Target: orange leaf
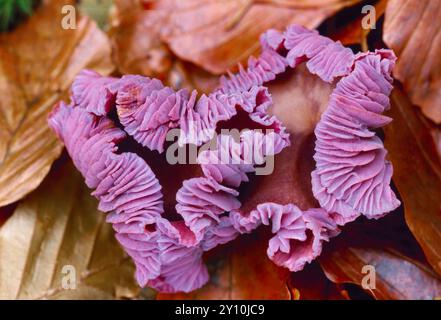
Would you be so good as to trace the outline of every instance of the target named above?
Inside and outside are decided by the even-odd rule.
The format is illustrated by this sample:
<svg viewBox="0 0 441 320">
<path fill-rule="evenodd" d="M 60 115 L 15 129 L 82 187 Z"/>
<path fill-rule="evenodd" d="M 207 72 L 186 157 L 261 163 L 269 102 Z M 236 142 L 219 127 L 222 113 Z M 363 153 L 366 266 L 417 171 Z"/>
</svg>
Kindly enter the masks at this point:
<svg viewBox="0 0 441 320">
<path fill-rule="evenodd" d="M 120 72 L 124 74 L 140 74 L 159 78 L 163 80 L 167 75 L 171 68 L 172 64 L 172 57 L 166 45 L 160 39 L 159 34 L 165 17 L 164 12 L 149 8 L 145 10 L 140 0 L 115 0 L 113 13 L 110 17 L 110 25 L 109 36 L 111 40 L 114 60 Z"/>
<path fill-rule="evenodd" d="M 379 221 L 358 220 L 349 227 L 338 237 L 334 239 L 324 251 L 319 261 L 328 278 L 335 283 L 351 283 L 361 286 L 364 278 L 369 286 L 365 289 L 377 299 L 433 299 L 441 295 L 441 279 L 425 262 L 419 251 L 418 246 L 406 227 L 401 214 L 396 212 Z"/>
<path fill-rule="evenodd" d="M 208 93 L 218 86 L 219 78 L 192 64 L 178 59 L 170 52 L 168 46 L 160 39 L 160 32 L 165 20 L 165 10 L 158 10 L 159 3 L 151 2 L 149 6 L 138 0 L 115 0 L 114 9 L 110 18 L 111 29 L 109 31 L 109 37 L 111 41 L 113 58 L 119 72 L 123 74 L 140 74 L 146 76 L 159 78 L 166 84 L 177 90 L 184 88 L 191 90 L 196 89 L 200 92 Z"/>
<path fill-rule="evenodd" d="M 441 164 L 438 157 L 436 146 L 433 139 L 431 124 L 415 109 L 402 91 L 396 88 L 392 95 L 392 106 L 389 112 L 389 116 L 393 117 L 394 121 L 385 128 L 386 137 L 385 144 L 394 167 L 394 181 L 404 202 L 406 221 L 410 229 L 420 244 L 433 268 L 441 275 Z"/>
<path fill-rule="evenodd" d="M 389 0 L 386 11 L 383 37 L 386 44 L 393 49 L 399 58 L 394 73 L 395 78 L 401 81 L 413 104 L 420 106 L 425 115 L 437 123 L 441 123 L 441 61 L 440 57 L 441 51 L 441 0 Z"/>
<path fill-rule="evenodd" d="M 25 23 L 9 34 L 0 34 L 0 93 L 2 97 L 0 101 L 0 206 L 9 204 L 21 198 L 39 185 L 48 172 L 52 163 L 60 154 L 62 147 L 46 124 L 46 117 L 53 105 L 64 96 L 74 76 L 83 68 L 92 68 L 104 73 L 109 73 L 113 68 L 110 62 L 110 47 L 104 34 L 87 18 L 77 18 L 77 29 L 64 30 L 61 26 L 61 7 L 74 1 L 51 0 L 43 2 L 32 17 Z"/>
<path fill-rule="evenodd" d="M 295 23 L 311 28 L 315 28 L 324 20 L 342 8 L 359 2 L 359 0 L 318 0 L 314 1 L 298 0 L 293 1 L 275 0 L 228 0 L 224 1 L 198 0 L 179 1 L 175 0 L 159 0 L 161 10 L 165 10 L 167 19 L 164 24 L 162 35 L 174 53 L 181 58 L 194 63 L 215 74 L 220 74 L 235 67 L 238 62 L 245 63 L 250 55 L 258 53 L 259 47 L 258 39 L 261 33 L 271 28 L 283 30 L 286 26 Z"/>
</svg>

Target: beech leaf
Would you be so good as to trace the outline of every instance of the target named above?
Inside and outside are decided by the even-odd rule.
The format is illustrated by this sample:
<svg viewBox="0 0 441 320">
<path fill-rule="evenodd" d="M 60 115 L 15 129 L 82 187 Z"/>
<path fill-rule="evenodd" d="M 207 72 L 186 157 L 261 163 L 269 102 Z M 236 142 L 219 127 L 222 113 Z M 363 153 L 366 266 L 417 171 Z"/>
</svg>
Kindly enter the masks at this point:
<svg viewBox="0 0 441 320">
<path fill-rule="evenodd" d="M 46 118 L 53 105 L 65 95 L 75 75 L 83 68 L 90 68 L 106 74 L 112 71 L 113 67 L 110 61 L 110 46 L 106 37 L 88 17 L 77 17 L 75 29 L 63 29 L 61 25 L 61 9 L 63 5 L 75 3 L 72 1 L 50 0 L 42 2 L 35 14 L 11 33 L 0 34 L 0 93 L 2 97 L 0 101 L 0 206 L 9 204 L 21 198 L 36 188 L 47 174 L 53 161 L 59 156 L 62 146 L 47 125 Z"/>
<path fill-rule="evenodd" d="M 137 0 L 115 0 L 110 20 L 111 27 L 108 34 L 112 45 L 112 55 L 119 72 L 123 74 L 138 74 L 160 79 L 166 84 L 177 90 L 184 88 L 191 90 L 196 89 L 200 92 L 208 93 L 216 89 L 220 81 L 218 77 L 195 65 L 176 58 L 171 52 L 166 44 L 161 40 L 160 35 L 166 16 L 166 11 L 157 9 L 160 3 L 154 1 L 148 5 Z"/>
<path fill-rule="evenodd" d="M 418 300 L 423 299 L 435 299 L 441 296 L 441 279 L 430 267 L 425 261 L 415 241 L 405 224 L 402 214 L 396 212 L 378 221 L 358 220 L 345 230 L 327 246 L 319 259 L 320 263 L 328 278 L 335 283 L 352 283 L 361 287 L 365 285 L 364 289 L 377 299 L 386 300 L 391 299 L 395 300 L 412 299 Z"/>
<path fill-rule="evenodd" d="M 376 277 L 376 288 L 371 290 L 373 296 L 377 299 L 410 300 L 435 299 L 441 296 L 441 283 L 431 269 L 421 266 L 413 260 L 407 258 L 388 248 L 382 249 L 375 249 L 371 248 L 367 249 L 349 247 L 344 249 L 336 250 L 333 254 L 331 263 L 325 258 L 322 263 L 324 269 L 328 277 L 333 281 L 337 283 L 352 283 L 360 285 L 367 274 L 362 267 L 367 265 L 375 267 Z"/>
<path fill-rule="evenodd" d="M 134 278 L 134 267 L 130 259 L 124 253 L 115 239 L 112 227 L 105 222 L 105 216 L 97 210 L 97 202 L 90 194 L 90 190 L 84 185 L 81 176 L 69 162 L 50 174 L 42 185 L 19 204 L 14 213 L 0 229 L 0 299 L 99 299 L 128 298 L 136 296 L 139 290 Z M 63 279 L 69 276 L 70 285 L 74 281 L 76 289 L 63 288 Z"/>
<path fill-rule="evenodd" d="M 183 60 L 190 61 L 212 73 L 219 74 L 236 67 L 237 63 L 241 62 L 245 63 L 249 56 L 257 53 L 259 49 L 259 35 L 268 29 L 273 28 L 282 30 L 289 25 L 294 23 L 303 25 L 310 28 L 314 28 L 327 18 L 342 8 L 358 3 L 360 0 L 325 0 L 309 1 L 301 0 L 291 1 L 269 0 L 229 0 L 225 1 L 197 0 L 178 1 L 174 0 L 160 0 L 149 8 L 162 12 L 161 35 L 174 53 Z"/>
<path fill-rule="evenodd" d="M 439 57 L 441 53 L 441 0 L 389 0 L 386 10 L 383 37 L 385 43 L 394 50 L 399 59 L 394 70 L 394 77 L 402 82 L 413 104 L 420 106 L 424 114 L 432 120 L 439 124 L 441 123 L 441 72 L 441 61 Z"/>
<path fill-rule="evenodd" d="M 392 106 L 388 114 L 395 119 L 391 124 L 385 127 L 386 140 L 385 145 L 389 152 L 389 156 L 394 166 L 394 181 L 403 200 L 405 211 L 406 222 L 421 246 L 428 260 L 434 269 L 441 275 L 441 217 L 440 213 L 441 207 L 441 164 L 437 152 L 437 147 L 433 138 L 431 123 L 416 110 L 403 92 L 396 88 L 392 95 L 391 102 Z"/>
<path fill-rule="evenodd" d="M 158 78 L 165 79 L 170 71 L 173 63 L 173 58 L 167 47 L 160 38 L 161 28 L 165 19 L 164 14 L 166 12 L 143 7 L 141 2 L 137 0 L 114 0 L 114 8 L 110 17 L 110 24 L 109 37 L 111 40 L 114 61 L 117 66 L 119 71 L 124 74 L 140 74 Z M 157 4 L 152 2 L 152 6 Z"/>
</svg>

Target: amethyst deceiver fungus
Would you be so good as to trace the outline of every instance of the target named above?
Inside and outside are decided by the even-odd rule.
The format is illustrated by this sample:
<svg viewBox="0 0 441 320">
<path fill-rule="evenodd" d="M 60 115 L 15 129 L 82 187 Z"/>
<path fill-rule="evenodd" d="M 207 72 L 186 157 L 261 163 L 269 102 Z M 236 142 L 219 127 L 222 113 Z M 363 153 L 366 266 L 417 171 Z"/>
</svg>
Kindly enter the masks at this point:
<svg viewBox="0 0 441 320">
<path fill-rule="evenodd" d="M 241 68 L 238 74 L 222 78 L 220 87 L 209 95 L 183 90 L 175 91 L 155 79 L 134 75 L 127 75 L 120 78 L 104 77 L 86 69 L 77 76 L 72 86 L 70 104 L 58 103 L 49 117 L 49 124 L 63 142 L 76 167 L 83 175 L 88 186 L 99 201 L 99 209 L 108 213 L 106 221 L 112 224 L 118 240 L 136 265 L 136 277 L 140 287 L 148 286 L 163 292 L 192 291 L 204 285 L 210 279 L 202 257 L 204 252 L 234 239 L 241 234 L 251 232 L 261 225 L 271 225 L 272 236 L 266 253 L 273 262 L 296 272 L 321 254 L 322 243 L 339 234 L 339 227 L 361 215 L 377 219 L 400 205 L 390 186 L 392 170 L 382 142 L 371 129 L 385 125 L 392 120 L 381 113 L 389 107 L 389 95 L 392 89 L 390 73 L 395 61 L 394 53 L 389 50 L 355 54 L 349 49 L 313 31 L 294 25 L 282 33 L 271 30 L 261 36 L 262 53 L 259 57 L 249 59 L 247 69 Z M 248 182 L 265 157 L 276 156 L 290 145 L 289 133 L 278 118 L 267 113 L 273 101 L 266 85 L 289 68 L 294 68 L 302 63 L 324 82 L 335 84 L 326 109 L 315 129 L 316 143 L 314 156 L 316 167 L 311 176 L 312 191 L 321 207 L 301 210 L 296 203 L 262 202 L 250 210 L 242 207 L 239 198 L 240 187 Z M 195 164 L 168 164 L 165 154 L 170 142 L 167 135 L 174 129 L 179 130 L 178 145 L 182 148 L 200 146 L 214 139 L 215 147 L 200 151 Z M 242 130 L 236 139 L 222 134 L 221 128 Z M 258 155 L 256 159 L 244 161 L 251 149 Z"/>
</svg>

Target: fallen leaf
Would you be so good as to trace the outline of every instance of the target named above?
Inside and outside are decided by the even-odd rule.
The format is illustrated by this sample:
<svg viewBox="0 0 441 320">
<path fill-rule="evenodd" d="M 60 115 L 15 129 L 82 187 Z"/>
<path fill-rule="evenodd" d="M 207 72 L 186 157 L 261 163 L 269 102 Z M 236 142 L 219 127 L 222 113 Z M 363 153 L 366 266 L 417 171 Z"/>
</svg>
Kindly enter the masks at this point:
<svg viewBox="0 0 441 320">
<path fill-rule="evenodd" d="M 437 147 L 433 139 L 431 123 L 420 114 L 413 106 L 401 89 L 397 88 L 393 91 L 391 102 L 392 106 L 388 114 L 395 120 L 385 128 L 385 144 L 394 167 L 394 181 L 403 200 L 405 211 L 406 222 L 421 246 L 428 260 L 434 269 L 441 275 L 441 164 L 437 152 Z"/>
<path fill-rule="evenodd" d="M 389 0 L 386 10 L 383 37 L 385 43 L 394 50 L 399 59 L 393 73 L 395 78 L 401 81 L 413 104 L 420 106 L 423 113 L 432 120 L 439 124 L 441 123 L 441 72 L 441 61 L 439 57 L 441 53 L 441 0 Z"/>
<path fill-rule="evenodd" d="M 144 9 L 142 1 L 136 0 L 115 0 L 110 18 L 110 22 L 109 38 L 111 38 L 113 59 L 120 73 L 125 74 L 139 74 L 147 76 L 154 77 L 164 80 L 167 76 L 171 69 L 173 64 L 173 58 L 168 48 L 161 40 L 159 36 L 164 19 L 164 12 L 153 9 L 155 8 Z"/>
<path fill-rule="evenodd" d="M 105 216 L 97 210 L 97 201 L 90 195 L 90 191 L 84 184 L 80 175 L 70 162 L 51 173 L 40 187 L 21 202 L 12 216 L 0 229 L 0 299 L 109 299 L 125 297 L 130 298 L 136 296 L 139 290 L 134 278 L 134 267 L 115 239 L 112 227 L 105 223 Z M 76 289 L 63 289 L 63 279 L 71 275 L 75 277 Z"/>
<path fill-rule="evenodd" d="M 183 60 L 190 61 L 212 73 L 217 74 L 223 73 L 230 69 L 234 69 L 239 62 L 245 63 L 250 55 L 256 54 L 259 50 L 260 46 L 258 41 L 260 34 L 271 28 L 282 30 L 289 25 L 295 23 L 311 28 L 315 28 L 324 20 L 342 8 L 359 2 L 359 0 L 321 0 L 311 1 L 299 0 L 291 1 L 269 0 L 229 0 L 225 1 L 197 0 L 178 1 L 174 0 L 158 0 L 159 5 L 157 10 L 164 11 L 167 18 L 162 24 L 161 34 L 174 53 Z"/>
<path fill-rule="evenodd" d="M 327 245 L 319 259 L 320 263 L 328 278 L 335 283 L 352 283 L 361 287 L 364 279 L 369 286 L 364 289 L 377 299 L 392 299 L 396 300 L 411 299 L 433 299 L 441 294 L 441 278 L 428 266 L 420 252 L 418 246 L 406 226 L 401 213 L 395 212 L 378 221 L 368 221 L 364 218 L 353 223 L 344 229 L 343 233 Z M 375 279 L 365 277 L 374 275 Z"/>
<path fill-rule="evenodd" d="M 277 266 L 267 258 L 266 253 L 267 242 L 270 236 L 261 232 L 244 236 L 227 245 L 214 250 L 207 259 L 207 263 L 210 274 L 210 281 L 207 285 L 200 289 L 189 293 L 167 294 L 159 293 L 156 299 L 163 300 L 169 299 L 178 300 L 182 299 L 187 300 L 219 299 L 238 300 L 283 300 L 290 299 L 290 294 L 287 285 L 288 275 L 288 271 Z"/>
<path fill-rule="evenodd" d="M 138 0 L 116 0 L 111 14 L 109 35 L 112 45 L 112 55 L 119 72 L 123 74 L 138 74 L 161 79 L 165 84 L 177 90 L 184 88 L 191 90 L 195 89 L 200 92 L 209 93 L 219 85 L 219 77 L 212 74 L 193 64 L 177 59 L 170 51 L 168 47 L 160 38 L 160 32 L 165 20 L 165 10 L 157 10 L 158 2 L 152 2 L 150 6 L 145 9 L 145 3 Z"/>
<path fill-rule="evenodd" d="M 71 4 L 75 1 L 48 0 L 43 2 L 32 17 L 12 32 L 0 35 L 0 93 L 2 97 L 0 101 L 0 207 L 20 199 L 38 186 L 47 174 L 53 161 L 59 156 L 62 146 L 47 125 L 46 118 L 53 105 L 65 95 L 75 75 L 83 68 L 91 68 L 105 74 L 111 72 L 113 67 L 110 61 L 110 46 L 106 37 L 96 26 L 94 22 L 85 17 L 77 17 L 77 29 L 64 30 L 61 26 L 61 9 L 63 5 Z"/>
</svg>

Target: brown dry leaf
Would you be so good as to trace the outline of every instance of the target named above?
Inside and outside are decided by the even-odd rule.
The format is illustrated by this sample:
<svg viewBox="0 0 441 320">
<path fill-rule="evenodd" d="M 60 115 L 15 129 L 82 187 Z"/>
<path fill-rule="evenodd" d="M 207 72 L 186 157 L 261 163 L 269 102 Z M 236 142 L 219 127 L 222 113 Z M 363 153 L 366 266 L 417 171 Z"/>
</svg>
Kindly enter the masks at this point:
<svg viewBox="0 0 441 320">
<path fill-rule="evenodd" d="M 43 2 L 30 19 L 11 33 L 0 35 L 0 93 L 2 97 L 0 101 L 0 206 L 6 205 L 20 199 L 39 185 L 48 172 L 52 163 L 60 154 L 62 147 L 46 124 L 46 118 L 53 105 L 64 96 L 75 75 L 83 68 L 91 68 L 105 74 L 111 72 L 113 67 L 110 61 L 110 46 L 106 37 L 96 26 L 94 22 L 85 17 L 77 17 L 77 29 L 64 30 L 61 26 L 61 9 L 63 5 L 73 3 L 74 1 L 49 0 Z"/>
<path fill-rule="evenodd" d="M 111 40 L 113 52 L 113 59 L 120 72 L 124 74 L 139 74 L 158 78 L 164 80 L 167 76 L 173 64 L 173 57 L 165 44 L 161 41 L 159 36 L 164 19 L 164 12 L 144 7 L 142 1 L 138 0 L 115 0 L 110 19 L 111 28 L 109 31 L 109 36 Z"/>
<path fill-rule="evenodd" d="M 260 34 L 271 28 L 282 29 L 293 23 L 301 24 L 307 27 L 314 28 L 327 18 L 342 8 L 357 3 L 361 0 L 287 0 L 227 0 L 222 2 L 209 0 L 189 0 L 185 1 L 171 0 L 158 0 L 157 10 L 164 11 L 167 18 L 163 23 L 161 34 L 172 50 L 176 55 L 184 60 L 192 62 L 215 74 L 220 74 L 230 69 L 235 68 L 238 62 L 245 63 L 250 55 L 257 53 L 260 47 L 258 41 Z"/>
<path fill-rule="evenodd" d="M 112 227 L 105 223 L 105 215 L 97 210 L 97 202 L 90 194 L 90 190 L 84 185 L 83 179 L 70 162 L 51 173 L 40 187 L 20 203 L 13 215 L 0 229 L 0 299 L 99 299 L 128 298 L 136 296 L 139 290 L 134 279 L 134 266 L 115 240 Z M 71 271 L 64 266 L 71 266 L 75 267 L 76 289 L 63 289 L 62 280 Z"/>
<path fill-rule="evenodd" d="M 196 89 L 201 92 L 208 93 L 218 86 L 219 78 L 190 63 L 179 60 L 171 53 L 168 47 L 160 38 L 161 28 L 165 19 L 164 15 L 166 11 L 156 10 L 157 2 L 153 3 L 149 6 L 138 0 L 115 0 L 110 19 L 111 27 L 109 34 L 113 49 L 112 53 L 114 61 L 120 73 L 125 74 L 138 74 L 158 78 L 168 85 L 177 90 L 183 88 L 191 90 Z"/>
<path fill-rule="evenodd" d="M 420 106 L 424 114 L 432 120 L 439 124 L 441 123 L 441 61 L 440 57 L 441 53 L 441 0 L 389 0 L 386 11 L 383 38 L 386 44 L 395 51 L 399 59 L 394 71 L 395 78 L 401 81 L 413 104 Z"/>
<path fill-rule="evenodd" d="M 441 164 L 437 155 L 437 147 L 433 139 L 431 123 L 414 108 L 407 97 L 400 89 L 396 88 L 392 94 L 392 106 L 388 114 L 395 120 L 385 128 L 386 139 L 385 144 L 394 167 L 394 181 L 403 200 L 405 211 L 406 222 L 421 246 L 428 260 L 434 269 L 441 275 Z"/>
<path fill-rule="evenodd" d="M 378 221 L 358 220 L 346 228 L 341 235 L 336 238 L 327 246 L 319 259 L 320 263 L 328 278 L 335 283 L 352 283 L 361 287 L 364 276 L 373 273 L 363 269 L 367 264 L 374 267 L 375 282 L 371 279 L 366 283 L 375 284 L 375 288 L 370 289 L 366 288 L 369 293 L 377 299 L 433 299 L 441 295 L 441 279 L 427 264 L 415 240 L 409 231 L 400 212 L 395 212 Z"/>
<path fill-rule="evenodd" d="M 427 299 L 432 300 L 441 295 L 441 284 L 440 280 L 432 270 L 388 248 L 358 248 L 349 246 L 343 249 L 335 250 L 331 256 L 325 256 L 321 259 L 323 268 L 329 279 L 337 283 L 353 283 L 357 285 L 361 284 L 368 271 L 362 272 L 363 268 L 367 265 L 375 267 L 376 285 L 375 289 L 370 289 L 374 298 L 382 300 L 416 300 Z"/>
<path fill-rule="evenodd" d="M 214 250 L 207 259 L 211 278 L 209 283 L 202 288 L 190 293 L 167 294 L 159 293 L 157 299 L 161 300 L 170 299 L 201 300 L 205 299 L 238 300 L 236 299 L 283 300 L 290 299 L 290 294 L 286 283 L 288 279 L 288 271 L 278 267 L 266 257 L 266 248 L 269 237 L 261 232 L 244 236 L 225 246 Z"/>
</svg>

